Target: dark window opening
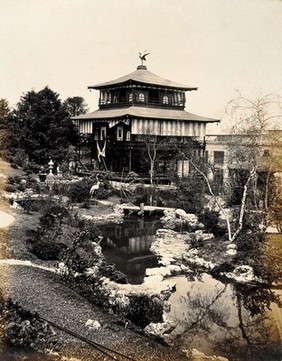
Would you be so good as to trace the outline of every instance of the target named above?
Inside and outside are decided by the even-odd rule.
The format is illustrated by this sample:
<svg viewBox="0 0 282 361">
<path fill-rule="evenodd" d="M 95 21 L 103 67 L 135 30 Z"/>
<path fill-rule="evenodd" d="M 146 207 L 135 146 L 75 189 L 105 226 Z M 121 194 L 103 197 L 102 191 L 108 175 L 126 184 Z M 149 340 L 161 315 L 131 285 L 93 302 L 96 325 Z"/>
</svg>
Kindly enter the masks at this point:
<svg viewBox="0 0 282 361">
<path fill-rule="evenodd" d="M 222 151 L 214 151 L 214 164 L 221 165 L 225 164 L 224 163 L 224 152 Z"/>
</svg>

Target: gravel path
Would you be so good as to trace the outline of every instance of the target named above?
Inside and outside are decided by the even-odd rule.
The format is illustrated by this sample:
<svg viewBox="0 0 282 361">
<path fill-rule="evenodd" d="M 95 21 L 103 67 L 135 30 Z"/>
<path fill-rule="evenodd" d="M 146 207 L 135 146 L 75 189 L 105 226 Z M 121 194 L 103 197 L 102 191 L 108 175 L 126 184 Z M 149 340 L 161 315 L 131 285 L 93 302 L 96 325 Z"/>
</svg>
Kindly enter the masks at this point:
<svg viewBox="0 0 282 361">
<path fill-rule="evenodd" d="M 25 308 L 32 311 L 36 311 L 40 316 L 45 318 L 99 343 L 132 357 L 137 360 L 171 361 L 176 360 L 187 360 L 178 353 L 147 338 L 137 334 L 123 326 L 117 324 L 118 319 L 113 315 L 103 312 L 75 292 L 71 290 L 62 283 L 59 277 L 47 271 L 26 266 L 18 265 L 9 265 L 2 264 L 0 267 L 0 272 L 8 274 L 7 291 L 11 298 Z M 77 357 L 80 361 L 98 360 L 98 356 L 93 349 L 87 347 L 81 342 L 56 330 L 59 340 L 57 347 L 59 353 L 68 354 Z M 89 319 L 98 321 L 102 326 L 97 330 L 90 330 L 85 324 Z M 99 358 L 99 360 L 107 360 L 107 358 Z M 67 347 L 63 345 L 67 343 Z"/>
</svg>

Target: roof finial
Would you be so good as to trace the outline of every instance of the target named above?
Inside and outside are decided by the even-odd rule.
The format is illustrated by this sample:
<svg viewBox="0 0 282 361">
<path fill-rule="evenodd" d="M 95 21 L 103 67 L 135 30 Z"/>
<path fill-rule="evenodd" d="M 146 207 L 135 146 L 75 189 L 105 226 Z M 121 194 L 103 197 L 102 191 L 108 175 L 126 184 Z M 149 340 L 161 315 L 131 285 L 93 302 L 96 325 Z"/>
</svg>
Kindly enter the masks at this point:
<svg viewBox="0 0 282 361">
<path fill-rule="evenodd" d="M 143 65 L 143 61 L 146 61 L 146 56 L 150 54 L 149 51 L 147 54 L 146 51 L 145 49 L 143 56 L 142 53 L 139 52 L 139 57 L 141 60 L 141 65 Z"/>
</svg>

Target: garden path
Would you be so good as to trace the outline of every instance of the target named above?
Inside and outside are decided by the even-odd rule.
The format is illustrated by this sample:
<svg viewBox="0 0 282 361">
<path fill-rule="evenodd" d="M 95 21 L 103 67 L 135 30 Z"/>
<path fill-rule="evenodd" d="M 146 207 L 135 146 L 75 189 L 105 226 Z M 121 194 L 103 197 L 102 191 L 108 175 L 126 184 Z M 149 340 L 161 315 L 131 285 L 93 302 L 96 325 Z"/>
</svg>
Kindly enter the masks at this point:
<svg viewBox="0 0 282 361">
<path fill-rule="evenodd" d="M 45 270 L 27 266 L 19 263 L 5 262 L 2 260 L 0 267 L 0 271 L 8 275 L 5 287 L 8 296 L 24 308 L 38 313 L 41 317 L 54 322 L 94 341 L 128 355 L 140 361 L 147 360 L 163 361 L 174 360 L 186 360 L 179 353 L 161 345 L 151 340 L 144 336 L 137 334 L 119 323 L 119 319 L 116 316 L 105 313 L 62 283 L 59 276 Z M 72 355 L 77 357 L 80 355 L 84 361 L 96 359 L 95 351 L 85 346 L 80 342 L 75 340 L 70 336 L 56 331 L 59 339 L 57 346 L 59 353 L 62 352 L 63 346 L 66 341 L 69 343 L 67 348 Z M 93 320 L 98 321 L 102 326 L 96 330 L 90 329 L 85 323 L 89 320 Z"/>
<path fill-rule="evenodd" d="M 0 210 L 0 228 L 5 228 L 9 226 L 15 221 L 15 217 L 11 215 L 6 212 Z"/>
</svg>

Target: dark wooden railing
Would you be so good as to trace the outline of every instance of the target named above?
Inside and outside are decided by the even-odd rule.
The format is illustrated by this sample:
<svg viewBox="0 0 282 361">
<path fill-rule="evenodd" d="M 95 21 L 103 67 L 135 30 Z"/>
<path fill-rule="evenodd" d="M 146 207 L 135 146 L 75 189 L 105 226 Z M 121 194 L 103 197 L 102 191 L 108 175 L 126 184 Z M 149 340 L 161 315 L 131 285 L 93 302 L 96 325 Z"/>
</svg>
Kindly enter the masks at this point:
<svg viewBox="0 0 282 361">
<path fill-rule="evenodd" d="M 121 107 L 135 105 L 142 106 L 147 107 L 145 106 L 168 108 L 184 108 L 185 104 L 184 102 L 171 102 L 167 104 L 165 104 L 161 101 L 155 100 L 150 100 L 140 101 L 136 100 L 132 101 L 124 100 L 122 101 L 106 103 L 101 101 L 99 102 L 99 106 L 101 109 L 108 108 Z"/>
</svg>

